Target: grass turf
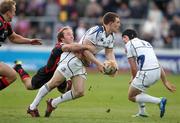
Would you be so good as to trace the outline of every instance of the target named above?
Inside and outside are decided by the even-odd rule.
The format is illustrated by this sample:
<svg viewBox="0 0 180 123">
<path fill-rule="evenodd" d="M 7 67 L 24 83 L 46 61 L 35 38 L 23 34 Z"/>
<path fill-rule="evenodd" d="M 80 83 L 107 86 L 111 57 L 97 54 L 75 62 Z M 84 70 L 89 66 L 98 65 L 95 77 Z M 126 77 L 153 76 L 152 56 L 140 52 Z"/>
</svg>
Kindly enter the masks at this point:
<svg viewBox="0 0 180 123">
<path fill-rule="evenodd" d="M 34 98 L 37 92 L 38 91 L 29 91 L 25 89 L 23 85 L 19 79 L 9 87 L 4 90 L 0 92 L 0 123 L 48 123 L 46 122 L 55 123 L 59 122 L 64 123 L 180 123 L 180 92 L 178 88 L 180 85 L 179 81 L 180 79 L 180 75 L 168 75 L 168 79 L 174 83 L 177 87 L 177 91 L 173 94 L 169 92 L 165 88 L 160 81 L 150 88 L 147 92 L 151 95 L 159 97 L 164 96 L 168 99 L 165 117 L 161 118 L 159 116 L 159 106 L 152 104 L 147 104 L 146 109 L 150 116 L 149 118 L 133 118 L 130 116 L 138 111 L 137 104 L 130 102 L 127 98 L 128 82 L 131 77 L 127 74 L 121 74 L 117 77 L 113 78 L 99 74 L 88 74 L 88 79 L 86 83 L 86 91 L 85 96 L 79 99 L 68 102 L 62 103 L 52 114 L 50 118 L 44 118 L 44 113 L 46 106 L 45 99 L 57 97 L 59 94 L 56 89 L 47 95 L 41 102 L 39 106 L 39 109 L 41 116 L 40 118 L 31 118 L 26 112 L 27 108 Z"/>
</svg>

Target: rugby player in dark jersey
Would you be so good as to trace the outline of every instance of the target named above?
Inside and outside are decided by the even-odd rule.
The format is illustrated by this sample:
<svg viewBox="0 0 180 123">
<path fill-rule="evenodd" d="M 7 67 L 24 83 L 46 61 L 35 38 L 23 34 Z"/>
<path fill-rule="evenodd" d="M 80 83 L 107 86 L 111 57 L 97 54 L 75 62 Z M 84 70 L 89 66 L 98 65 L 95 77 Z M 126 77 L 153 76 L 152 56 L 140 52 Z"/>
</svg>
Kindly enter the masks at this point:
<svg viewBox="0 0 180 123">
<path fill-rule="evenodd" d="M 22 44 L 40 45 L 41 45 L 40 39 L 34 39 L 24 38 L 24 37 L 17 34 L 12 30 L 11 25 L 10 23 L 15 15 L 16 7 L 16 2 L 12 0 L 2 0 L 0 4 L 0 47 L 2 43 L 4 43 L 7 38 L 13 43 Z M 4 63 L 0 61 L 0 90 L 4 89 L 16 80 L 16 72 L 15 70 Z"/>
<path fill-rule="evenodd" d="M 46 65 L 39 69 L 35 75 L 31 78 L 27 72 L 22 68 L 21 63 L 16 62 L 16 64 L 14 68 L 19 74 L 23 83 L 24 83 L 25 87 L 29 90 L 39 89 L 41 87 L 51 79 L 57 67 L 62 53 L 64 52 L 73 51 L 73 52 L 87 49 L 91 50 L 90 49 L 87 45 L 84 46 L 80 44 L 77 44 L 73 43 L 74 39 L 73 32 L 71 28 L 67 26 L 68 27 L 64 27 L 58 31 L 57 40 L 58 40 L 57 43 L 53 49 L 52 48 L 51 54 Z M 71 83 L 71 80 L 66 81 L 66 79 L 63 83 L 58 86 L 58 90 L 62 93 L 64 93 L 69 90 L 71 89 L 72 81 Z"/>
<path fill-rule="evenodd" d="M 65 45 L 67 41 L 70 40 L 74 40 L 74 39 L 71 28 L 69 27 L 65 27 L 60 30 L 59 31 L 57 36 L 58 40 L 58 41 L 55 46 L 52 50 L 49 58 L 47 64 L 39 69 L 35 75 L 31 78 L 27 72 L 22 68 L 21 61 L 15 61 L 15 65 L 14 68 L 19 75 L 20 75 L 21 79 L 24 84 L 26 88 L 26 89 L 31 90 L 38 89 L 44 85 L 44 84 L 50 80 L 53 75 L 55 70 L 56 70 L 58 63 L 60 59 L 61 54 L 63 53 L 62 48 L 64 42 Z M 71 82 L 70 80 L 68 81 L 66 83 L 66 81 L 61 84 L 58 88 L 63 94 L 66 89 L 68 89 L 68 91 L 71 87 Z M 67 34 L 70 33 L 69 35 Z"/>
</svg>

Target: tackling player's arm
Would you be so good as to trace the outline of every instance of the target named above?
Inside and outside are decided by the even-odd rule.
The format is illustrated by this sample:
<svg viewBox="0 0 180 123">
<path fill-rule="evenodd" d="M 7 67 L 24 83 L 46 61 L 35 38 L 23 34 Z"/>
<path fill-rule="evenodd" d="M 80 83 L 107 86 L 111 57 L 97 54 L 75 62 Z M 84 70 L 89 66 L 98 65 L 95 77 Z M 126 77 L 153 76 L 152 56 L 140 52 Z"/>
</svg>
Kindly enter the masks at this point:
<svg viewBox="0 0 180 123">
<path fill-rule="evenodd" d="M 11 42 L 19 44 L 26 44 L 37 45 L 41 45 L 41 42 L 40 41 L 42 40 L 38 39 L 34 39 L 24 38 L 23 36 L 19 35 L 14 32 L 7 38 L 11 41 Z"/>
<path fill-rule="evenodd" d="M 162 67 L 161 68 L 161 79 L 164 85 L 169 91 L 174 92 L 176 91 L 176 89 L 175 85 L 174 85 L 171 83 L 166 79 L 166 75 Z"/>
<path fill-rule="evenodd" d="M 73 51 L 72 52 L 83 50 L 90 50 L 88 51 L 93 52 L 93 48 L 89 45 L 84 45 L 76 43 L 72 43 L 74 44 L 64 44 L 62 47 L 62 51 L 67 52 Z"/>
</svg>

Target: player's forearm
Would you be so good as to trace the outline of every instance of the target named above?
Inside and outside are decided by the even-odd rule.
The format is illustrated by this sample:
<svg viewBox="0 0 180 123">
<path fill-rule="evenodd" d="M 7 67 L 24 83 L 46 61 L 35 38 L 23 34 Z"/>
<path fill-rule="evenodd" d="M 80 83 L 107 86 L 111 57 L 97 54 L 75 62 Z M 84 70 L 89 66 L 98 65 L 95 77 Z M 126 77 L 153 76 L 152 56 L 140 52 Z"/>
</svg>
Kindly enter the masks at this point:
<svg viewBox="0 0 180 123">
<path fill-rule="evenodd" d="M 86 50 L 83 52 L 84 56 L 86 56 L 87 61 L 90 61 L 98 66 L 99 65 L 101 64 L 100 61 L 97 60 L 97 59 L 90 51 Z"/>
<path fill-rule="evenodd" d="M 161 79 L 164 84 L 167 82 L 166 76 L 165 72 L 161 66 Z"/>
<path fill-rule="evenodd" d="M 130 64 L 131 74 L 134 79 L 136 75 L 138 70 L 136 62 L 134 57 L 130 57 L 132 58 L 128 58 L 129 66 Z"/>
<path fill-rule="evenodd" d="M 131 74 L 134 79 L 137 73 L 137 69 L 133 68 L 135 69 L 131 69 Z"/>
<path fill-rule="evenodd" d="M 115 56 L 112 49 L 105 49 L 105 53 L 107 61 L 108 60 L 114 60 L 115 62 Z"/>
<path fill-rule="evenodd" d="M 90 48 L 86 45 L 78 44 L 65 44 L 64 46 L 63 44 L 62 50 L 65 52 L 71 52 L 69 51 L 74 52 L 82 50 L 90 50 L 87 48 Z"/>
<path fill-rule="evenodd" d="M 112 49 L 106 49 L 105 52 L 106 58 L 107 60 L 111 60 L 115 61 L 117 68 L 118 66 L 118 65 L 116 61 L 114 53 Z"/>
<path fill-rule="evenodd" d="M 90 50 L 88 51 L 93 52 L 92 48 L 93 50 L 93 47 L 92 46 L 83 44 L 84 45 L 80 44 L 76 44 L 75 46 L 77 47 L 73 47 L 76 49 L 73 49 L 77 51 L 80 50 Z"/>
<path fill-rule="evenodd" d="M 81 50 L 83 50 L 83 46 L 79 44 L 71 44 L 71 45 L 68 50 L 72 51 L 73 52 Z"/>
<path fill-rule="evenodd" d="M 27 38 L 24 38 L 24 37 L 17 34 L 13 33 L 9 38 L 10 41 L 14 43 L 21 44 L 31 44 L 31 39 Z"/>
</svg>

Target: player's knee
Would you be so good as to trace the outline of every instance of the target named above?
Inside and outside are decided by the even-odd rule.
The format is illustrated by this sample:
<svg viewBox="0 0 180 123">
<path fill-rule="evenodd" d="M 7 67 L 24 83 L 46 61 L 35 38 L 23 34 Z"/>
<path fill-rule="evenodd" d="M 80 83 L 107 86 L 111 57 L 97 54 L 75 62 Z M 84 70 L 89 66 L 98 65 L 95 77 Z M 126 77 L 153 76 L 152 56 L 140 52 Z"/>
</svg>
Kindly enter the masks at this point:
<svg viewBox="0 0 180 123">
<path fill-rule="evenodd" d="M 128 96 L 128 100 L 134 102 L 135 102 L 135 97 L 131 96 Z"/>
<path fill-rule="evenodd" d="M 13 72 L 12 73 L 8 78 L 9 83 L 10 83 L 14 82 L 17 78 L 16 74 L 17 73 Z"/>
<path fill-rule="evenodd" d="M 54 89 L 54 88 L 59 86 L 59 81 L 50 81 L 47 83 L 50 90 Z"/>
<path fill-rule="evenodd" d="M 75 97 L 80 97 L 84 96 L 84 90 L 78 90 L 74 93 Z"/>
<path fill-rule="evenodd" d="M 33 86 L 25 85 L 25 88 L 28 90 L 36 90 L 33 88 L 31 87 Z"/>
</svg>

